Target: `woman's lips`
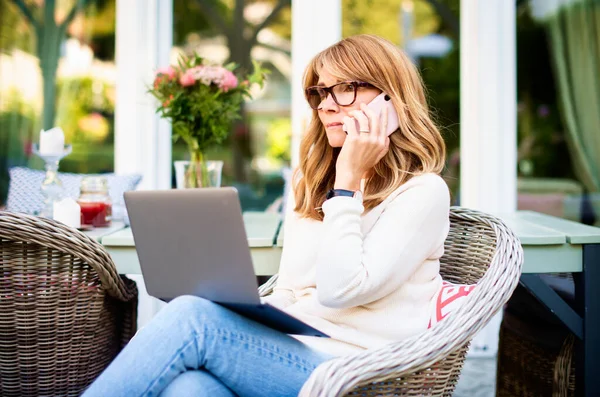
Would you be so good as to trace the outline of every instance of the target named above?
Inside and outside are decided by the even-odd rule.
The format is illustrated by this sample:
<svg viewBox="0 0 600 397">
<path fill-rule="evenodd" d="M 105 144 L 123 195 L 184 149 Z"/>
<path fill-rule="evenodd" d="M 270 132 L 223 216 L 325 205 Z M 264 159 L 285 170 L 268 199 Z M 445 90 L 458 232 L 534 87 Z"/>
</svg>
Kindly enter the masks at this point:
<svg viewBox="0 0 600 397">
<path fill-rule="evenodd" d="M 330 123 L 326 124 L 326 128 L 339 127 L 343 125 L 343 124 L 339 122 L 334 122 L 336 123 Z"/>
</svg>

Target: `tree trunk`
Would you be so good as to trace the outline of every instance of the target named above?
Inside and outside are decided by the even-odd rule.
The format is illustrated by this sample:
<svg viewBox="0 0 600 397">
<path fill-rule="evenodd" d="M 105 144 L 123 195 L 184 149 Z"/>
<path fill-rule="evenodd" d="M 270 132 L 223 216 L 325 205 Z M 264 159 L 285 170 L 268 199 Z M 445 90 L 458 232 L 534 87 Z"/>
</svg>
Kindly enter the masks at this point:
<svg viewBox="0 0 600 397">
<path fill-rule="evenodd" d="M 43 23 L 39 29 L 37 37 L 37 49 L 43 83 L 43 103 L 42 126 L 44 130 L 50 129 L 54 126 L 56 111 L 56 77 L 60 55 L 60 46 L 66 35 L 66 31 L 57 26 L 54 15 L 55 9 L 55 0 L 46 0 L 43 16 Z"/>
<path fill-rule="evenodd" d="M 248 181 L 248 165 L 251 160 L 253 154 L 251 148 L 251 135 L 244 104 L 242 103 L 240 110 L 241 119 L 237 120 L 232 127 L 233 128 L 232 145 L 232 153 L 235 179 L 240 182 L 245 183 Z M 227 37 L 227 43 L 230 50 L 230 54 L 229 61 L 237 63 L 241 73 L 247 73 L 251 70 L 252 65 L 248 40 L 244 35 L 244 30 L 245 22 L 243 14 L 244 4 L 244 0 L 236 0 L 236 4 L 233 14 L 233 23 Z"/>
<path fill-rule="evenodd" d="M 54 56 L 50 56 L 46 58 L 40 58 L 40 66 L 42 70 L 43 86 L 43 104 L 42 127 L 45 130 L 53 128 L 55 120 L 56 110 L 56 74 L 58 66 L 58 53 Z"/>
<path fill-rule="evenodd" d="M 234 170 L 234 174 L 237 181 L 244 183 L 248 181 L 248 165 L 252 158 L 253 154 L 251 144 L 251 132 L 244 102 L 241 103 L 240 110 L 240 114 L 241 118 L 235 121 L 232 127 L 233 131 L 233 135 L 231 140 L 232 144 L 232 150 Z M 241 68 L 245 68 L 246 71 L 250 70 L 249 63 L 251 64 L 249 54 L 245 56 L 245 61 L 242 56 L 234 58 L 232 50 L 230 60 L 237 63 Z"/>
</svg>

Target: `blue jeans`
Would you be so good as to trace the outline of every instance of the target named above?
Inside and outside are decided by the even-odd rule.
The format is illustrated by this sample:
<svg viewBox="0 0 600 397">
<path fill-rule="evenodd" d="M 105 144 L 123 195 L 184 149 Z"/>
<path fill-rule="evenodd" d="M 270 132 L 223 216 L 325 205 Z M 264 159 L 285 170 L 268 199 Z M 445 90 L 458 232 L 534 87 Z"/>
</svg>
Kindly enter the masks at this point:
<svg viewBox="0 0 600 397">
<path fill-rule="evenodd" d="M 318 365 L 332 357 L 312 349 L 286 334 L 279 332 L 248 319 L 205 299 L 189 296 L 184 296 L 175 299 L 162 309 L 146 327 L 142 328 L 116 358 L 85 392 L 83 397 L 106 396 L 160 396 L 164 397 L 207 396 L 216 397 L 245 396 L 296 396 L 311 373 Z"/>
</svg>

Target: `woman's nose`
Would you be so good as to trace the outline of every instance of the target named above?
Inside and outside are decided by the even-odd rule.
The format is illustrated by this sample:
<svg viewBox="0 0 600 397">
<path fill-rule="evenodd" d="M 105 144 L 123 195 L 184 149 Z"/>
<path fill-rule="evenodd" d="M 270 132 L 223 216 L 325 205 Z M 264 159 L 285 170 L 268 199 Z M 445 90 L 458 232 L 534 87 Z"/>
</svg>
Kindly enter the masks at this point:
<svg viewBox="0 0 600 397">
<path fill-rule="evenodd" d="M 320 108 L 324 111 L 336 111 L 338 110 L 338 106 L 333 99 L 332 94 L 328 93 L 327 97 L 321 102 Z"/>
</svg>

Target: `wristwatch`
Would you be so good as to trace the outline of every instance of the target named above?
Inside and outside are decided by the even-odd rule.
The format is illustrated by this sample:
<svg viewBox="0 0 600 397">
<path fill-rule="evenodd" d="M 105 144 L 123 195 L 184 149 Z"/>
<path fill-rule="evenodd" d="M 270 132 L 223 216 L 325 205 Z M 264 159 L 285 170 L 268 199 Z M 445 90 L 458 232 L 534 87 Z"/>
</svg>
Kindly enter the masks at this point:
<svg viewBox="0 0 600 397">
<path fill-rule="evenodd" d="M 361 202 L 362 204 L 363 197 L 362 192 L 359 190 L 354 191 L 350 190 L 340 189 L 330 189 L 326 195 L 326 200 L 339 196 L 352 197 Z"/>
</svg>

